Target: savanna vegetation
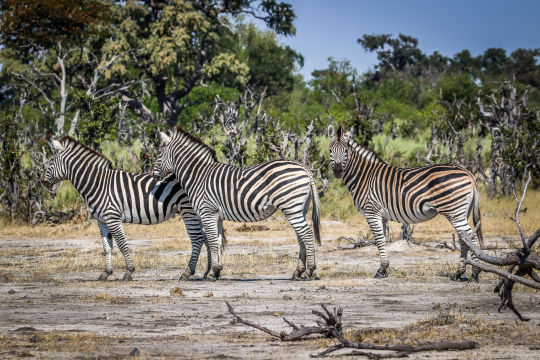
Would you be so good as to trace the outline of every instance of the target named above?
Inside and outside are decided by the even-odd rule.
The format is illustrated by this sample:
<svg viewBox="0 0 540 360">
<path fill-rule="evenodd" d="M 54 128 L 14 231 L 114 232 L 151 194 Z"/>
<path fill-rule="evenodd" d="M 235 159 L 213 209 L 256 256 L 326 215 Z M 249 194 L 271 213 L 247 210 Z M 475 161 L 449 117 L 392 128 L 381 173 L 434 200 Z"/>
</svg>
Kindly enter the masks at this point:
<svg viewBox="0 0 540 360">
<path fill-rule="evenodd" d="M 347 60 L 329 58 L 327 68 L 315 70 L 308 82 L 297 71 L 303 64 L 303 55 L 280 42 L 281 36 L 295 36 L 293 6 L 276 0 L 180 1 L 30 0 L 20 1 L 9 0 L 1 2 L 0 45 L 0 154 L 0 210 L 3 221 L 31 223 L 54 213 L 59 218 L 86 211 L 74 189 L 66 184 L 54 199 L 39 186 L 39 178 L 50 150 L 47 139 L 67 133 L 109 157 L 117 167 L 130 171 L 149 171 L 159 145 L 156 130 L 178 125 L 192 132 L 216 148 L 222 161 L 243 166 L 282 156 L 295 158 L 312 167 L 323 192 L 323 216 L 348 217 L 356 210 L 342 199 L 349 195 L 329 172 L 327 126 L 340 124 L 354 130 L 354 137 L 394 165 L 413 166 L 439 162 L 456 162 L 473 171 L 490 198 L 508 194 L 530 171 L 533 178 L 531 187 L 537 187 L 540 176 L 539 124 L 540 49 L 519 49 L 508 54 L 504 49 L 490 48 L 475 56 L 465 49 L 451 57 L 423 52 L 417 38 L 402 34 L 358 34 L 357 46 L 377 54 L 378 61 L 372 71 L 360 74 Z"/>
</svg>

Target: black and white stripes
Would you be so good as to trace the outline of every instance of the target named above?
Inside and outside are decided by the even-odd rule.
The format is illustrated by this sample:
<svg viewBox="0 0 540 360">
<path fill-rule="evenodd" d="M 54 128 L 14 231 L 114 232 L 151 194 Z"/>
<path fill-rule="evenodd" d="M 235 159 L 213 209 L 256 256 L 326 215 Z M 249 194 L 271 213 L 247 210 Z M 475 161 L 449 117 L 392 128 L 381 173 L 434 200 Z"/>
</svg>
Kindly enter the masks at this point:
<svg viewBox="0 0 540 360">
<path fill-rule="evenodd" d="M 384 223 L 389 220 L 407 224 L 425 222 L 440 213 L 447 218 L 459 234 L 464 231 L 471 235 L 472 231 L 468 223 L 468 217 L 472 211 L 475 226 L 480 224 L 479 195 L 474 177 L 470 172 L 459 166 L 447 164 L 433 165 L 415 168 L 405 168 L 395 167 L 385 163 L 372 151 L 363 147 L 350 138 L 350 132 L 344 133 L 340 127 L 335 135 L 331 135 L 330 154 L 331 167 L 336 176 L 341 178 L 353 197 L 355 205 L 359 212 L 365 215 L 369 226 L 374 234 L 382 264 L 374 277 L 387 277 L 386 269 L 389 265 L 385 247 Z M 459 280 L 465 271 L 465 259 L 469 250 L 464 243 L 460 241 L 461 247 L 460 263 L 454 278 Z M 473 279 L 478 280 L 479 269 L 473 268 Z M 482 241 L 482 233 L 478 226 L 477 236 Z M 476 238 L 472 240 L 476 245 Z"/>
<path fill-rule="evenodd" d="M 112 272 L 111 252 L 114 238 L 125 259 L 127 271 L 124 276 L 124 280 L 129 280 L 135 268 L 128 250 L 122 222 L 148 225 L 160 223 L 168 219 L 177 211 L 181 214 L 192 243 L 192 253 L 188 267 L 180 278 L 185 279 L 194 273 L 201 247 L 206 241 L 200 220 L 191 207 L 187 196 L 173 174 L 159 183 L 150 174 L 135 174 L 113 169 L 110 161 L 100 154 L 66 136 L 59 140 L 52 140 L 53 147 L 58 151 L 48 163 L 41 180 L 44 187 L 50 190 L 55 183 L 69 179 L 85 201 L 91 213 L 98 221 L 106 259 L 106 269 L 98 279 L 105 280 Z"/>
<path fill-rule="evenodd" d="M 314 179 L 309 171 L 300 163 L 289 160 L 275 160 L 244 168 L 231 166 L 217 162 L 215 152 L 198 139 L 180 129 L 171 129 L 168 134 L 160 133 L 165 144 L 154 167 L 154 175 L 159 177 L 172 172 L 176 175 L 182 187 L 188 195 L 193 208 L 201 218 L 207 238 L 212 258 L 213 277 L 218 278 L 222 268 L 220 248 L 221 241 L 220 228 L 223 220 L 250 222 L 257 221 L 267 218 L 277 210 L 281 210 L 295 230 L 300 247 L 298 266 L 293 277 L 298 280 L 305 271 L 307 279 L 312 279 L 316 268 L 314 251 L 313 232 L 306 222 L 306 215 L 312 197 L 314 201 L 312 218 L 316 241 L 320 244 L 319 225 L 319 201 Z"/>
</svg>

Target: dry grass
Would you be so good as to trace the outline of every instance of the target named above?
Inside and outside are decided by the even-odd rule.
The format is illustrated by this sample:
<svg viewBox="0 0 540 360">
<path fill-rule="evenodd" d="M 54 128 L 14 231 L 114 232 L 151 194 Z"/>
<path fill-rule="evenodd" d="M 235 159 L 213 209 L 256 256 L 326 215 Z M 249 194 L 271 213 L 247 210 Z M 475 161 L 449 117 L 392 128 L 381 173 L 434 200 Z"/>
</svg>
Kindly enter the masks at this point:
<svg viewBox="0 0 540 360">
<path fill-rule="evenodd" d="M 0 334 L 0 354 L 23 357 L 36 356 L 32 353 L 39 352 L 85 353 L 88 354 L 96 350 L 96 347 L 117 343 L 123 338 L 117 337 L 105 336 L 90 332 L 66 332 L 62 331 L 44 332 L 21 329 L 24 331 Z"/>
<path fill-rule="evenodd" d="M 9 260 L 0 262 L 0 278 L 5 282 L 19 282 L 54 281 L 53 275 L 72 273 L 82 273 L 93 272 L 98 273 L 106 266 L 101 250 L 95 249 L 83 253 L 78 249 L 61 249 L 37 248 L 35 249 L 10 249 L 0 250 L 0 257 Z M 292 272 L 296 263 L 296 258 L 294 254 L 286 255 L 271 253 L 260 254 L 249 252 L 224 255 L 223 262 L 225 269 L 224 274 L 267 274 L 275 272 L 277 263 L 283 271 Z M 133 261 L 137 269 L 184 269 L 188 263 L 190 255 L 177 255 L 173 252 L 159 251 L 155 249 L 162 247 L 156 244 L 155 248 L 136 248 L 131 252 Z M 113 269 L 117 272 L 122 272 L 125 268 L 125 262 L 119 251 L 114 251 L 113 256 Z M 197 273 L 203 273 L 207 268 L 207 257 L 203 249 L 197 265 Z"/>
<path fill-rule="evenodd" d="M 540 334 L 533 324 L 512 321 L 507 323 L 498 321 L 489 321 L 480 316 L 461 311 L 447 310 L 440 310 L 438 313 L 398 329 L 374 329 L 349 332 L 349 338 L 355 341 L 364 341 L 378 343 L 401 343 L 416 344 L 426 342 L 474 340 L 482 345 L 536 345 L 540 343 Z"/>
<path fill-rule="evenodd" d="M 538 347 L 540 343 L 540 333 L 535 324 L 511 321 L 512 322 L 490 321 L 480 316 L 458 310 L 441 310 L 438 313 L 399 328 L 371 328 L 360 330 L 349 330 L 344 327 L 344 336 L 351 341 L 381 344 L 417 344 L 429 342 L 456 341 L 456 342 L 468 340 L 478 342 L 482 347 L 487 346 L 499 347 L 504 346 L 515 346 L 524 345 L 528 347 Z M 318 338 L 311 341 L 321 348 L 328 347 L 336 343 L 333 339 Z M 481 350 L 484 354 L 486 356 L 485 350 Z"/>
<path fill-rule="evenodd" d="M 1 223 L 0 239 L 25 238 L 100 238 L 99 231 L 95 220 L 76 223 L 69 223 L 52 226 L 53 225 L 42 224 L 35 227 L 30 227 L 26 225 L 5 223 Z M 511 197 L 498 197 L 490 200 L 483 192 L 481 198 L 482 227 L 485 234 L 500 235 L 517 235 L 517 228 L 515 223 L 508 218 L 505 213 L 513 214 L 515 207 L 515 200 Z M 128 238 L 149 238 L 174 239 L 185 236 L 185 228 L 180 217 L 176 216 L 171 220 L 161 224 L 149 226 L 125 224 L 126 233 Z M 330 228 L 328 233 L 322 235 L 355 235 L 359 232 L 369 232 L 365 218 L 357 212 L 352 205 L 352 199 L 348 193 L 336 192 L 339 196 L 336 206 L 345 211 L 344 215 L 339 217 L 343 221 L 354 225 L 357 229 L 356 234 L 346 234 L 340 233 L 340 227 Z M 443 216 L 438 216 L 430 221 L 416 225 L 414 236 L 420 240 L 427 240 L 431 241 L 442 236 L 449 239 L 453 230 L 449 222 Z M 523 206 L 527 211 L 519 216 L 526 235 L 532 233 L 540 223 L 540 190 L 529 190 Z M 246 232 L 236 232 L 239 223 L 225 222 L 225 229 L 229 230 L 229 235 L 235 234 L 252 241 L 252 245 L 264 244 L 264 239 L 256 239 L 257 235 Z M 293 234 L 292 230 L 283 219 L 281 213 L 276 213 L 276 217 L 283 223 L 278 226 L 269 225 L 271 232 L 280 230 Z M 395 235 L 399 234 L 400 225 L 394 223 L 390 226 Z M 331 210 L 324 212 L 326 219 L 333 219 L 333 214 Z"/>
</svg>

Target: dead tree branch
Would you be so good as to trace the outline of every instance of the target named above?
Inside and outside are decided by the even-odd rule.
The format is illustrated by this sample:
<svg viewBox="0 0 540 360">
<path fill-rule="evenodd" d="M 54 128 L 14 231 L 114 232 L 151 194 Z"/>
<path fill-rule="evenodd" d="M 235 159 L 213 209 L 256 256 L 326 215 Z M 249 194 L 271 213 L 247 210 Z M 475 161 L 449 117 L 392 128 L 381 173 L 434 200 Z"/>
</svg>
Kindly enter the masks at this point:
<svg viewBox="0 0 540 360">
<path fill-rule="evenodd" d="M 414 352 L 433 351 L 462 350 L 471 349 L 477 347 L 477 343 L 471 341 L 457 342 L 432 342 L 415 345 L 400 344 L 392 345 L 386 344 L 382 345 L 367 343 L 350 341 L 343 337 L 342 332 L 342 317 L 343 311 L 341 307 L 334 308 L 331 312 L 324 304 L 321 304 L 323 311 L 313 310 L 311 311 L 319 318 L 316 320 L 317 326 L 298 326 L 285 318 L 282 319 L 293 329 L 290 333 L 274 331 L 268 328 L 245 319 L 235 312 L 229 302 L 226 302 L 229 311 L 233 317 L 232 324 L 243 324 L 255 328 L 283 341 L 290 341 L 299 340 L 313 334 L 317 334 L 338 339 L 339 343 L 330 347 L 322 352 L 311 356 L 312 357 L 324 357 L 338 350 L 346 348 L 382 351 L 393 351 L 393 354 L 383 355 L 370 352 L 360 353 L 352 353 L 355 355 L 362 355 L 371 358 L 398 357 L 404 357 Z"/>
<path fill-rule="evenodd" d="M 495 273 L 503 278 L 495 288 L 494 292 L 499 294 L 501 301 L 499 310 L 507 308 L 511 309 L 518 318 L 522 321 L 528 321 L 528 318 L 524 318 L 514 306 L 512 298 L 512 290 L 516 282 L 532 288 L 540 290 L 540 279 L 534 270 L 540 270 L 540 257 L 529 250 L 536 242 L 540 236 L 540 228 L 535 231 L 529 238 L 526 238 L 521 226 L 519 219 L 519 215 L 525 196 L 530 179 L 530 175 L 525 185 L 521 199 L 519 199 L 513 190 L 516 201 L 516 214 L 514 219 L 519 229 L 523 247 L 507 254 L 503 257 L 492 256 L 475 246 L 470 239 L 469 234 L 462 232 L 460 235 L 466 246 L 468 246 L 476 257 L 486 263 L 482 263 L 469 258 L 466 259 L 466 263 L 479 268 L 484 271 Z M 492 265 L 501 266 L 510 266 L 507 270 L 501 269 Z M 524 278 L 527 274 L 531 279 Z"/>
<path fill-rule="evenodd" d="M 230 303 L 226 301 L 227 306 L 229 311 L 234 318 L 231 322 L 233 325 L 238 323 L 255 328 L 281 340 L 282 341 L 292 341 L 301 339 L 310 335 L 317 334 L 323 335 L 326 337 L 331 337 L 333 333 L 341 333 L 342 325 L 341 323 L 342 311 L 341 307 L 335 308 L 330 312 L 325 305 L 320 304 L 325 313 L 315 310 L 311 312 L 321 318 L 316 320 L 317 326 L 298 326 L 285 318 L 282 319 L 293 329 L 290 333 L 274 331 L 268 328 L 243 318 L 235 312 Z"/>
<path fill-rule="evenodd" d="M 340 343 L 332 346 L 320 353 L 312 356 L 313 357 L 324 357 L 338 350 L 346 348 L 381 351 L 395 351 L 391 354 L 384 354 L 384 355 L 368 352 L 355 352 L 345 355 L 360 355 L 376 359 L 393 357 L 405 357 L 411 353 L 429 351 L 467 350 L 475 348 L 479 345 L 474 341 L 454 342 L 431 342 L 415 345 L 409 345 L 403 344 L 391 345 L 387 344 L 383 345 L 379 345 L 370 343 L 356 342 L 345 339 L 339 332 L 332 332 L 332 335 L 338 339 Z"/>
<path fill-rule="evenodd" d="M 364 247 L 369 246 L 371 246 L 375 244 L 375 240 L 368 241 L 361 235 L 360 234 L 358 240 L 355 239 L 351 237 L 348 237 L 342 236 L 337 239 L 338 241 L 343 239 L 352 245 L 352 247 L 343 247 L 339 246 L 334 250 L 342 250 L 346 249 L 346 250 Z"/>
</svg>

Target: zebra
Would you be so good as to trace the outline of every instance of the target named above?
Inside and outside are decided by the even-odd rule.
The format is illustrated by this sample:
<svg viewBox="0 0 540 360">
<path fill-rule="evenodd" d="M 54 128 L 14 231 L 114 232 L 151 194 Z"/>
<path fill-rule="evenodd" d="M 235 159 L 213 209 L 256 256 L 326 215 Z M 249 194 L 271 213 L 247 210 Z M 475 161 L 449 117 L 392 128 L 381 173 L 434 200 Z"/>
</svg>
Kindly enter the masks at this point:
<svg viewBox="0 0 540 360">
<path fill-rule="evenodd" d="M 424 222 L 440 214 L 447 218 L 459 235 L 465 230 L 470 237 L 472 230 L 468 223 L 469 216 L 472 210 L 474 224 L 477 229 L 476 234 L 481 244 L 483 240 L 480 224 L 479 193 L 474 176 L 468 171 L 460 166 L 448 164 L 439 164 L 413 168 L 394 167 L 386 163 L 372 151 L 362 146 L 351 138 L 351 131 L 344 132 L 340 125 L 336 134 L 330 125 L 329 134 L 331 139 L 330 148 L 330 163 L 335 176 L 341 178 L 353 197 L 356 209 L 365 216 L 369 226 L 374 235 L 380 258 L 380 266 L 374 278 L 386 278 L 389 261 L 386 253 L 384 229 L 388 220 L 395 221 L 405 224 Z M 466 281 L 462 276 L 465 272 L 465 261 L 469 249 L 460 238 L 461 253 L 458 268 L 452 278 L 453 280 Z M 473 267 L 472 280 L 477 281 L 480 269 Z M 472 242 L 476 245 L 476 240 L 473 236 Z"/>
<path fill-rule="evenodd" d="M 292 278 L 299 281 L 304 273 L 304 279 L 311 280 L 315 278 L 314 271 L 316 267 L 313 233 L 318 245 L 320 242 L 319 197 L 313 175 L 300 162 L 283 159 L 264 162 L 250 167 L 236 167 L 218 162 L 215 151 L 206 145 L 199 139 L 179 128 L 172 128 L 167 133 L 159 132 L 164 145 L 153 168 L 153 175 L 160 178 L 169 173 L 174 173 L 189 197 L 194 210 L 201 218 L 211 253 L 213 277 L 217 280 L 222 269 L 222 254 L 218 251 L 222 241 L 219 235 L 223 220 L 242 222 L 255 222 L 269 217 L 277 210 L 281 210 L 295 231 L 300 248 L 298 264 Z M 312 197 L 313 201 L 312 217 L 313 232 L 306 221 L 306 216 Z"/>
<path fill-rule="evenodd" d="M 102 155 L 67 135 L 60 139 L 51 141 L 53 149 L 58 150 L 48 162 L 40 181 L 42 185 L 47 191 L 54 193 L 64 180 L 69 180 L 84 199 L 88 208 L 93 216 L 98 221 L 106 262 L 106 268 L 97 280 L 105 281 L 112 273 L 112 258 L 113 236 L 126 262 L 126 272 L 122 280 L 130 281 L 135 268 L 129 253 L 122 223 L 130 223 L 148 225 L 164 222 L 178 211 L 182 217 L 192 244 L 192 252 L 188 267 L 179 278 L 186 281 L 194 273 L 201 248 L 203 243 L 207 244 L 200 219 L 193 210 L 186 195 L 173 174 L 159 183 L 149 174 L 136 174 L 113 169 L 112 162 Z M 211 262 L 209 257 L 207 271 L 204 277 L 208 274 Z"/>
</svg>

